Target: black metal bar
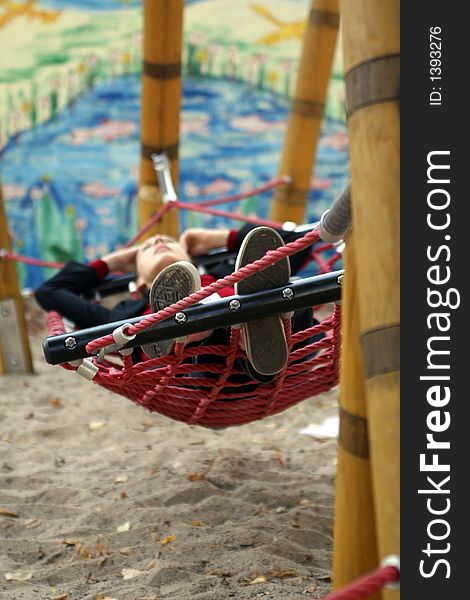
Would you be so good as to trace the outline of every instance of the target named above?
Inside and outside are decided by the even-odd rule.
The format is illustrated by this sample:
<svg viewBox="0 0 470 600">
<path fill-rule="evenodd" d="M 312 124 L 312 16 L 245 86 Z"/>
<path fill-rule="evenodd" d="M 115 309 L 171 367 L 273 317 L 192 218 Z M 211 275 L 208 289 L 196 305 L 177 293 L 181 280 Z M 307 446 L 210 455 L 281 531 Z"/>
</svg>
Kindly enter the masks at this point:
<svg viewBox="0 0 470 600">
<path fill-rule="evenodd" d="M 183 322 L 178 324 L 173 316 L 138 334 L 126 347 L 130 348 L 157 341 L 185 336 L 193 333 L 225 327 L 257 319 L 274 314 L 279 314 L 340 300 L 341 296 L 341 286 L 338 280 L 343 273 L 343 269 L 330 273 L 292 281 L 289 285 L 245 295 L 235 295 L 205 304 L 198 304 L 182 311 L 187 319 Z M 135 324 L 148 317 L 142 316 L 124 321 L 120 321 L 61 335 L 46 338 L 43 343 L 43 350 L 46 361 L 50 364 L 58 364 L 73 361 L 87 357 L 86 346 L 89 342 L 109 334 L 125 323 Z M 292 294 L 284 290 L 288 289 L 292 290 Z"/>
<path fill-rule="evenodd" d="M 100 298 L 114 294 L 127 291 L 130 283 L 136 280 L 135 272 L 123 275 L 113 276 L 105 279 L 92 289 L 84 294 L 83 295 L 86 299 Z"/>
</svg>

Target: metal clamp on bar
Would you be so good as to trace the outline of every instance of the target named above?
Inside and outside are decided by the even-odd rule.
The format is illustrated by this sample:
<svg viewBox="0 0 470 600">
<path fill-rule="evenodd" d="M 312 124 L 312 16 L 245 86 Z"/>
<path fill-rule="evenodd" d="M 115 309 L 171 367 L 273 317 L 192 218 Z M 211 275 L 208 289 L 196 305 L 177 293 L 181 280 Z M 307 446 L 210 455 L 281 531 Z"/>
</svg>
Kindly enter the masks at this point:
<svg viewBox="0 0 470 600">
<path fill-rule="evenodd" d="M 350 183 L 335 200 L 331 208 L 323 213 L 318 229 L 319 236 L 323 241 L 333 243 L 340 241 L 344 236 L 351 226 L 352 220 L 350 193 Z"/>
<path fill-rule="evenodd" d="M 137 335 L 129 335 L 124 330 L 131 326 L 128 322 L 124 324 L 114 330 L 112 335 L 116 343 L 120 346 L 119 351 L 121 355 L 126 356 L 132 354 L 134 348 L 121 348 L 129 342 L 133 340 Z"/>
<path fill-rule="evenodd" d="M 77 373 L 86 379 L 90 381 L 92 380 L 98 371 L 98 367 L 94 365 L 91 358 L 85 358 L 77 369 Z"/>
<path fill-rule="evenodd" d="M 119 326 L 113 331 L 112 335 L 116 343 L 122 346 L 126 345 L 126 344 L 134 339 L 137 335 L 130 335 L 125 332 L 125 330 L 132 326 L 129 322 Z"/>
<path fill-rule="evenodd" d="M 170 169 L 170 164 L 168 158 L 165 154 L 152 154 L 151 157 L 158 180 L 163 202 L 166 203 L 172 201 L 176 201 L 178 198 L 173 185 Z"/>
<path fill-rule="evenodd" d="M 113 339 L 114 337 L 115 344 L 111 344 L 102 348 L 98 352 L 98 362 L 102 362 L 105 358 L 105 355 L 108 354 L 119 351 L 123 355 L 127 355 L 132 353 L 132 348 L 127 349 L 123 349 L 123 347 L 134 339 L 137 335 L 129 335 L 125 333 L 125 329 L 126 329 L 132 325 L 126 322 L 115 329 L 112 333 Z"/>
</svg>

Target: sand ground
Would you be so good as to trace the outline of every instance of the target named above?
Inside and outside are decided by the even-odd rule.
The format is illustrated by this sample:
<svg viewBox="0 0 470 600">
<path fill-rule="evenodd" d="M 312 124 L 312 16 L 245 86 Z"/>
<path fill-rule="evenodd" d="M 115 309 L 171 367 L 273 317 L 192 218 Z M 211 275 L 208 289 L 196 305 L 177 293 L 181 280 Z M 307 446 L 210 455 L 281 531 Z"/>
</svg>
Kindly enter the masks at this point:
<svg viewBox="0 0 470 600">
<path fill-rule="evenodd" d="M 45 336 L 40 311 L 29 301 L 27 313 L 36 374 L 32 376 L 0 377 L 0 599 L 5 600 L 151 600 L 192 598 L 206 600 L 267 598 L 277 600 L 319 598 L 330 591 L 336 451 L 336 439 L 318 439 L 298 433 L 300 429 L 337 413 L 337 390 L 312 398 L 279 415 L 248 425 L 218 431 L 184 425 L 143 409 L 84 380 L 73 373 L 44 363 L 40 343 Z"/>
</svg>

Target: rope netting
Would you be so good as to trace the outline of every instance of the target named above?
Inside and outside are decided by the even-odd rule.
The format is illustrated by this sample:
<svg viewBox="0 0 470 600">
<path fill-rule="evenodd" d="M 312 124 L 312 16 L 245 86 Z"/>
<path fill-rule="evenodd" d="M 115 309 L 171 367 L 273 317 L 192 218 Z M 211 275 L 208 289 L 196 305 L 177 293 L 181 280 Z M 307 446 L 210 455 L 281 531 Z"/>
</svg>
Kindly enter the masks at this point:
<svg viewBox="0 0 470 600">
<path fill-rule="evenodd" d="M 269 381 L 262 383 L 251 378 L 243 367 L 247 355 L 240 347 L 240 328 L 236 326 L 228 329 L 223 340 L 212 343 L 212 337 L 196 345 L 186 345 L 177 339 L 172 353 L 162 357 L 134 363 L 130 355 L 122 355 L 121 364 L 105 359 L 96 358 L 96 353 L 115 344 L 115 340 L 111 334 L 89 342 L 86 348 L 96 370 L 92 381 L 115 393 L 125 396 L 138 405 L 180 421 L 210 427 L 223 427 L 243 424 L 278 413 L 309 397 L 328 390 L 338 383 L 340 343 L 340 310 L 335 304 L 330 314 L 322 322 L 292 334 L 290 318 L 282 319 L 289 351 L 289 357 L 286 367 Z M 205 287 L 182 300 L 126 328 L 126 335 L 133 336 L 209 297 L 222 289 L 235 284 L 263 269 L 315 243 L 318 239 L 317 231 L 310 231 L 301 238 L 282 247 L 268 252 L 264 257 Z M 52 312 L 47 319 L 51 336 L 66 332 L 58 314 Z M 77 368 L 64 363 L 66 369 Z"/>
</svg>

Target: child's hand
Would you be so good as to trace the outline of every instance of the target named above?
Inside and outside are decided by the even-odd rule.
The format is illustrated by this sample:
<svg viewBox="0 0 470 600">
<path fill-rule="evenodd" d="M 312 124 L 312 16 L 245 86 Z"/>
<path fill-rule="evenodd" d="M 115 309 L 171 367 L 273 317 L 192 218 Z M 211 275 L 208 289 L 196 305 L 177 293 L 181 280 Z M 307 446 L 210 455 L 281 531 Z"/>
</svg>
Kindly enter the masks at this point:
<svg viewBox="0 0 470 600">
<path fill-rule="evenodd" d="M 230 230 L 222 229 L 189 228 L 181 235 L 179 241 L 184 250 L 191 256 L 198 256 L 206 254 L 210 250 L 224 247 L 227 242 Z"/>
<path fill-rule="evenodd" d="M 110 272 L 132 272 L 136 270 L 136 265 L 135 261 L 139 245 L 128 248 L 122 248 L 109 253 L 102 257 L 102 259 L 108 266 Z"/>
</svg>

